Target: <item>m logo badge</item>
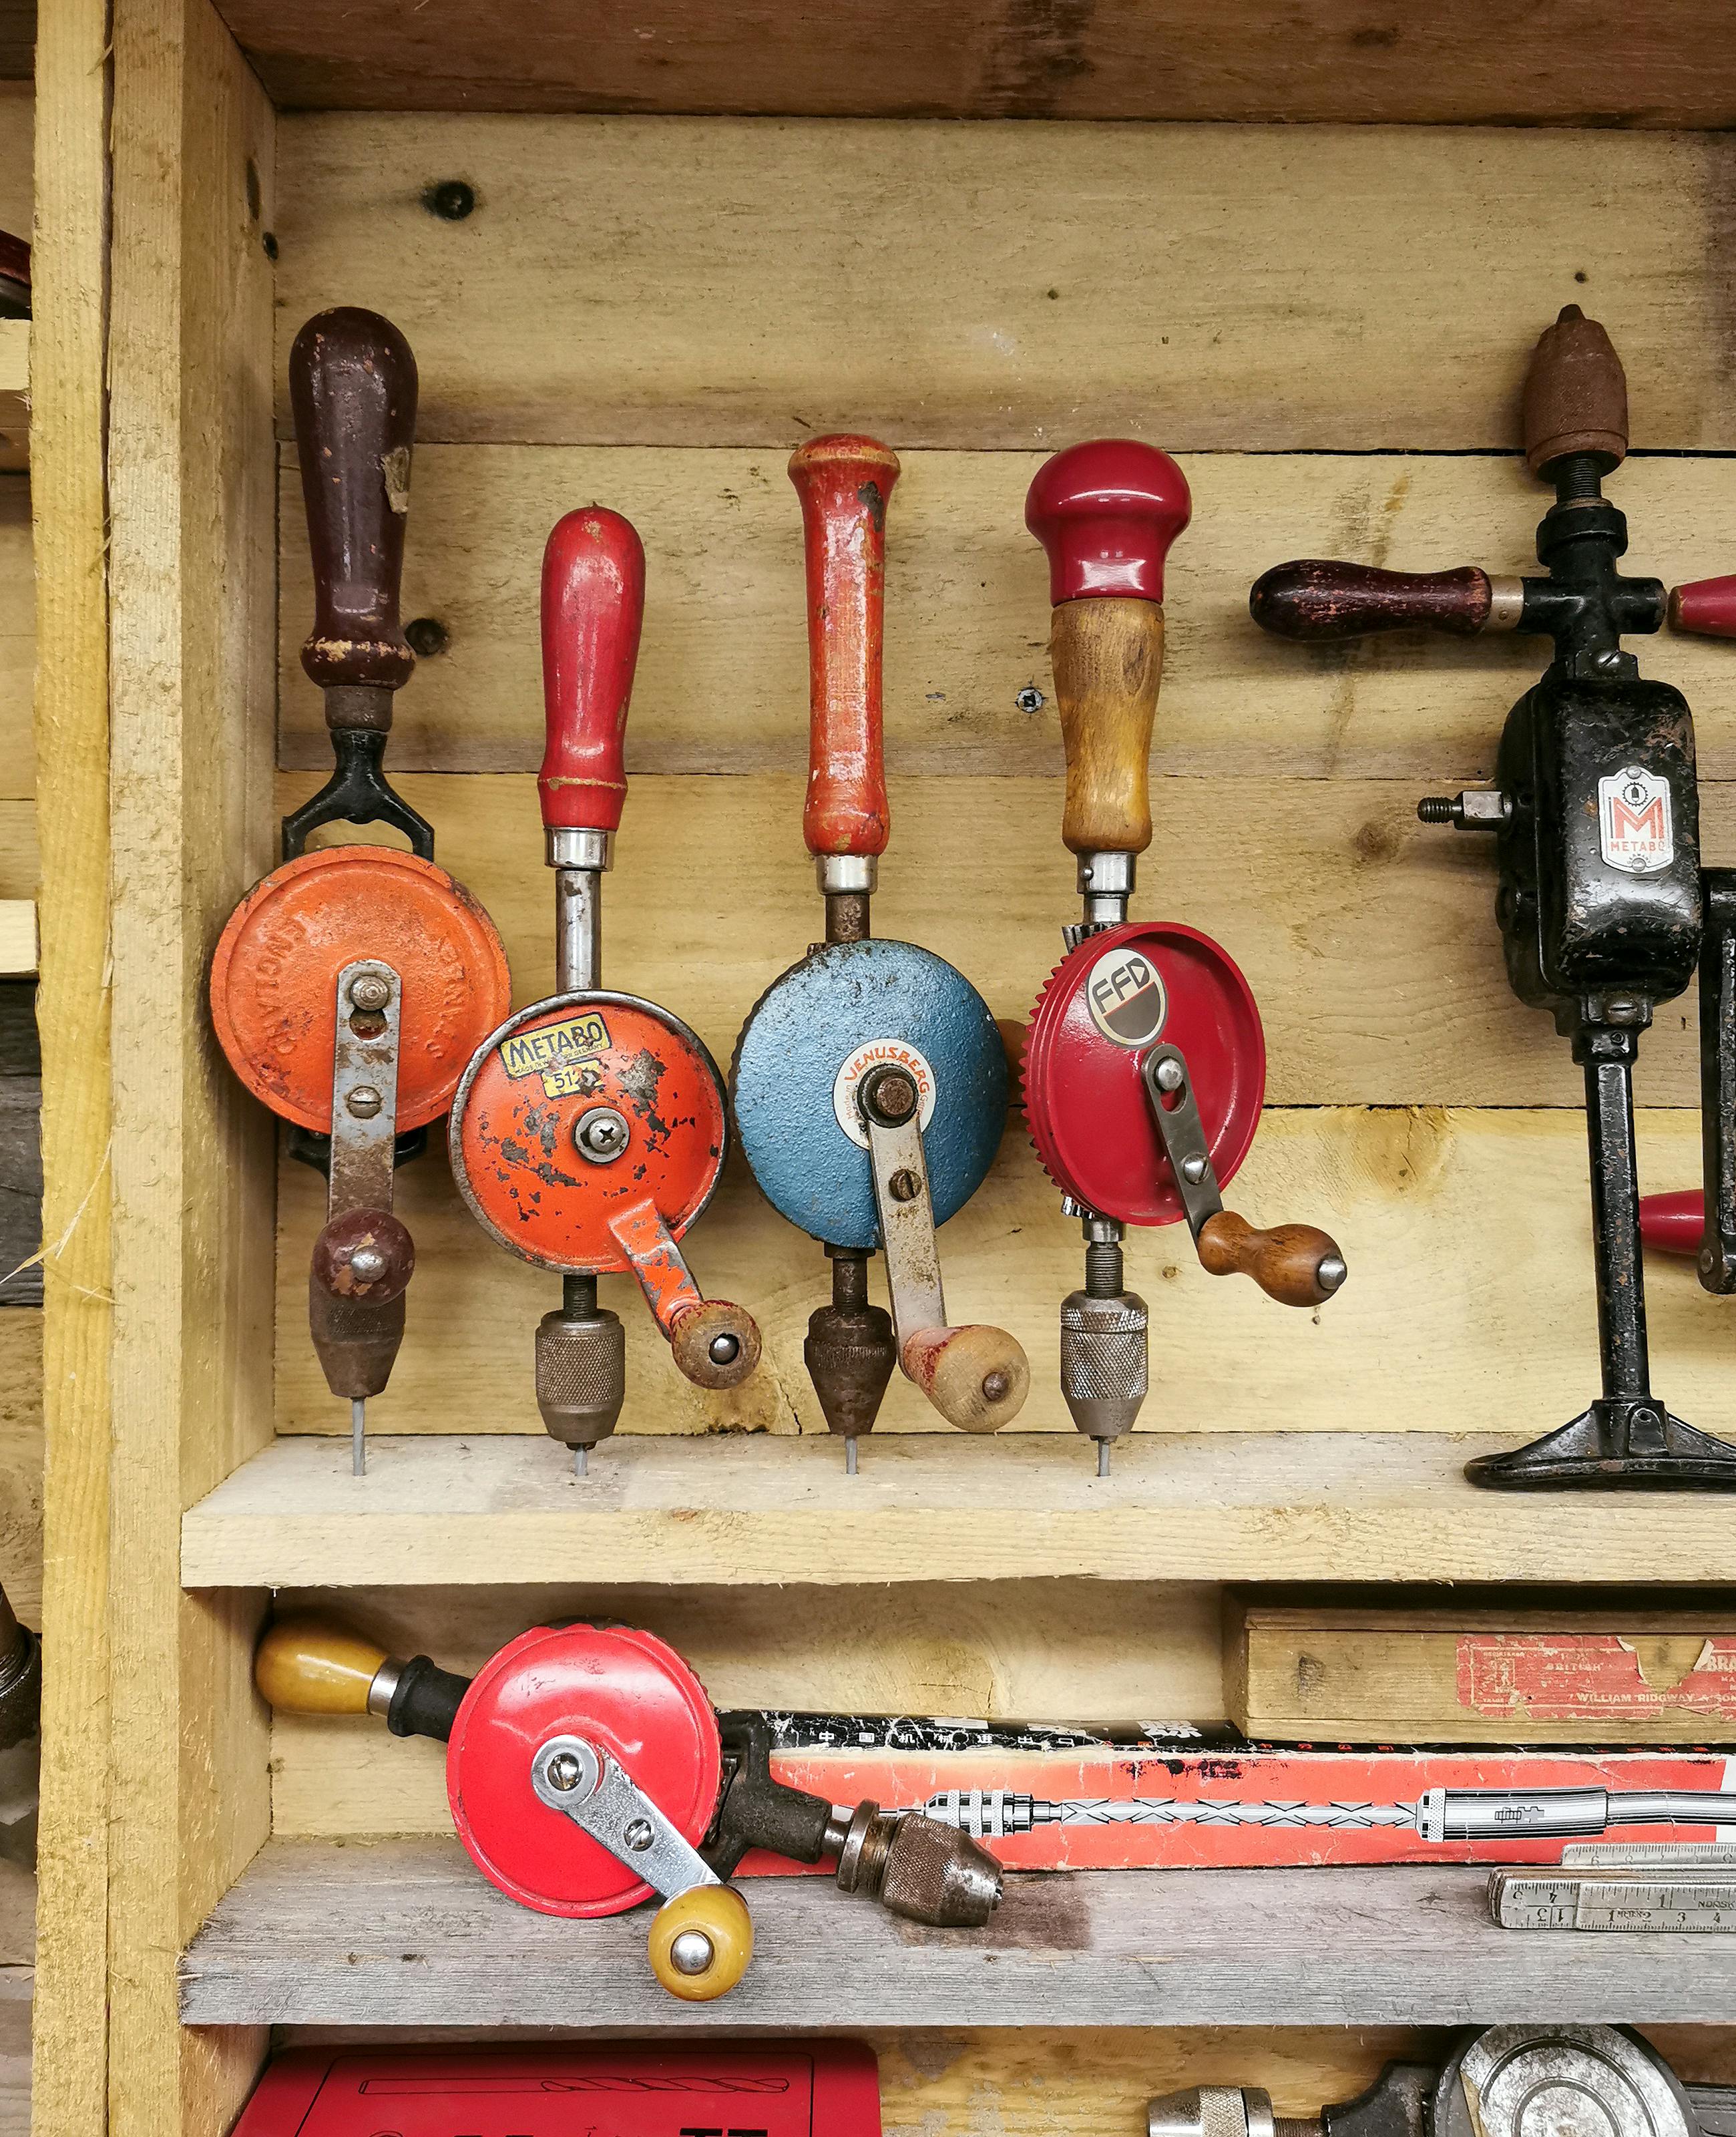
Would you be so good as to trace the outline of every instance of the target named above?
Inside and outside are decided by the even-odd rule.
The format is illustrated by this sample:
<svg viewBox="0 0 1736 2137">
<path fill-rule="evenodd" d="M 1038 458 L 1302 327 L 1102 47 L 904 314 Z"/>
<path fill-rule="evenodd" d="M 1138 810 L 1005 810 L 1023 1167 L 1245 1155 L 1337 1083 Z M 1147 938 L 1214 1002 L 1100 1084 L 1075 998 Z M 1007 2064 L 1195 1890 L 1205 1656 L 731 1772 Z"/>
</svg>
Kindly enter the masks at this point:
<svg viewBox="0 0 1736 2137">
<path fill-rule="evenodd" d="M 1675 858 L 1670 790 L 1665 780 L 1642 768 L 1631 766 L 1598 781 L 1601 848 L 1604 861 L 1613 869 L 1636 876 L 1654 874 L 1670 866 Z"/>
</svg>

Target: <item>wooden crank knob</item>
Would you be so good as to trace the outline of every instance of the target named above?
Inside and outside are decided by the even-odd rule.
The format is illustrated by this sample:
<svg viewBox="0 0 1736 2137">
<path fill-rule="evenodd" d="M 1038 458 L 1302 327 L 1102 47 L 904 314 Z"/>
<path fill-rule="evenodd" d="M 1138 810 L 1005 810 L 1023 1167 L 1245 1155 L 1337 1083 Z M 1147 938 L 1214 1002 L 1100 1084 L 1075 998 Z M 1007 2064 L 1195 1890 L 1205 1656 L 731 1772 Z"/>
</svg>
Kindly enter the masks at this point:
<svg viewBox="0 0 1736 2137">
<path fill-rule="evenodd" d="M 1305 1308 L 1322 1303 L 1343 1286 L 1347 1268 L 1336 1243 L 1324 1231 L 1308 1224 L 1291 1224 L 1258 1229 L 1233 1211 L 1222 1210 L 1205 1220 L 1195 1241 L 1202 1265 L 1213 1275 L 1246 1274 L 1276 1302 Z"/>
<path fill-rule="evenodd" d="M 315 621 L 301 655 L 309 678 L 327 691 L 327 721 L 333 728 L 390 728 L 392 693 L 408 679 L 416 664 L 400 625 L 400 594 L 417 395 L 417 368 L 407 341 L 391 323 L 370 310 L 344 306 L 319 314 L 303 326 L 291 349 L 289 374 L 313 565 Z"/>
<path fill-rule="evenodd" d="M 885 851 L 890 833 L 883 740 L 883 667 L 886 507 L 901 469 L 895 452 L 869 437 L 844 435 L 810 440 L 791 455 L 788 472 L 800 500 L 804 527 L 810 665 L 810 772 L 804 815 L 804 840 L 812 854 L 874 857 Z"/>
<path fill-rule="evenodd" d="M 1071 446 L 1043 463 L 1028 491 L 1025 523 L 1048 553 L 1054 606 L 1049 646 L 1067 763 L 1062 835 L 1067 849 L 1077 854 L 1143 852 L 1151 838 L 1147 769 L 1162 666 L 1164 570 L 1169 548 L 1190 521 L 1191 499 L 1185 479 L 1174 460 L 1154 447 L 1134 441 L 1102 440 Z"/>
<path fill-rule="evenodd" d="M 548 830 L 571 829 L 613 831 L 620 825 L 626 789 L 623 742 L 643 622 L 645 569 L 643 548 L 635 528 L 618 513 L 593 506 L 567 514 L 551 532 L 545 550 L 542 582 L 542 635 L 546 719 L 546 750 L 538 779 L 543 823 Z"/>
<path fill-rule="evenodd" d="M 667 1991 L 684 2002 L 709 2002 L 724 1995 L 741 1981 L 751 1959 L 754 1939 L 751 1918 L 745 1900 L 732 1885 L 698 1885 L 668 1901 L 654 1918 L 648 1938 L 648 1957 L 654 1976 Z"/>
</svg>

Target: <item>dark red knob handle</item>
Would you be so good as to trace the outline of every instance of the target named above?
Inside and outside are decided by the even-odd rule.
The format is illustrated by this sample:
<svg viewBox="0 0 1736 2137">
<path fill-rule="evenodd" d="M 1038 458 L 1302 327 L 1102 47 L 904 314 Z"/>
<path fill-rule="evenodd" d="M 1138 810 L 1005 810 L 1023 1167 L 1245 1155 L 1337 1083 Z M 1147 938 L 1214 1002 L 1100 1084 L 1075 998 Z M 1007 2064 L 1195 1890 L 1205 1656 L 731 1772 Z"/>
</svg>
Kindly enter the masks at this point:
<svg viewBox="0 0 1736 2137">
<path fill-rule="evenodd" d="M 1341 562 L 1306 559 L 1273 567 L 1255 582 L 1249 596 L 1250 614 L 1260 626 L 1286 639 L 1305 642 L 1343 640 L 1404 628 L 1427 627 L 1454 635 L 1473 635 L 1488 626 L 1493 600 L 1489 575 L 1474 566 L 1425 574 L 1391 572 Z"/>
<path fill-rule="evenodd" d="M 1083 441 L 1054 455 L 1039 469 L 1027 493 L 1026 525 L 1048 552 L 1051 567 L 1051 599 L 1054 605 L 1087 596 L 1119 596 L 1162 602 L 1165 564 L 1169 548 L 1190 522 L 1192 498 L 1181 470 L 1168 455 L 1149 445 L 1124 439 Z"/>
<path fill-rule="evenodd" d="M 400 592 L 417 395 L 417 371 L 408 342 L 391 323 L 373 312 L 347 307 L 323 312 L 305 323 L 291 348 L 289 374 L 313 565 L 315 616 L 301 660 L 309 678 L 322 688 L 390 693 L 409 679 L 415 660 L 400 628 Z M 328 700 L 328 718 L 334 727 L 389 727 L 391 697 L 375 695 L 371 700 Z"/>
<path fill-rule="evenodd" d="M 833 436 L 810 441 L 792 454 L 788 471 L 800 499 L 804 523 L 810 660 L 810 757 L 804 819 L 805 843 L 813 854 L 873 856 L 885 851 L 889 835 L 889 810 L 884 780 L 882 694 L 886 505 L 900 470 L 897 454 L 874 440 L 859 436 Z"/>
<path fill-rule="evenodd" d="M 1694 1190 L 1642 1196 L 1640 1206 L 1641 1232 L 1644 1244 L 1656 1250 L 1694 1258 L 1699 1255 L 1704 1237 L 1704 1205 L 1702 1190 Z"/>
<path fill-rule="evenodd" d="M 538 780 L 543 822 L 547 829 L 615 830 L 620 825 L 626 789 L 624 738 L 643 621 L 645 557 L 631 523 L 611 510 L 593 507 L 569 513 L 557 523 L 546 544 L 542 580 L 542 631 L 547 741 Z"/>
<path fill-rule="evenodd" d="M 1723 577 L 1686 584 L 1672 590 L 1669 599 L 1668 618 L 1670 629 L 1685 633 L 1736 639 L 1736 577 Z"/>
</svg>

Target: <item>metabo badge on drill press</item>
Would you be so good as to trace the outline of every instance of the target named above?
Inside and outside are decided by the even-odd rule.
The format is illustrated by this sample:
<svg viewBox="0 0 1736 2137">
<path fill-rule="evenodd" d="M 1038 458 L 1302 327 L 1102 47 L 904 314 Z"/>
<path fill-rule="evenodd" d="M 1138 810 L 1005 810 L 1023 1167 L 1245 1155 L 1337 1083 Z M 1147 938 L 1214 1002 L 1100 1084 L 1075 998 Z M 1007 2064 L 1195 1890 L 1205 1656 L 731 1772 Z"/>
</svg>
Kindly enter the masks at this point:
<svg viewBox="0 0 1736 2137">
<path fill-rule="evenodd" d="M 447 1796 L 458 1835 L 482 1874 L 521 1906 L 571 1919 L 614 1916 L 660 1896 L 647 1950 L 660 1984 L 683 2001 L 712 2001 L 739 1982 L 752 1955 L 753 1929 L 745 1901 L 727 1881 L 750 1849 L 763 1848 L 797 1862 L 834 1864 L 841 1890 L 878 1900 L 889 1911 L 938 1927 L 981 1927 L 1000 1901 L 1004 1877 L 992 1856 L 973 1840 L 918 1813 L 885 1813 L 873 1801 L 842 1808 L 771 1778 L 770 1728 L 761 1714 L 716 1714 L 698 1679 L 674 1650 L 650 1633 L 617 1624 L 532 1628 L 498 1651 L 472 1681 L 439 1668 L 425 1656 L 401 1661 L 328 1620 L 305 1617 L 278 1620 L 255 1655 L 255 1683 L 275 1711 L 304 1715 L 375 1714 L 397 1735 L 423 1735 L 447 1744 Z"/>
<path fill-rule="evenodd" d="M 372 312 L 339 308 L 308 321 L 292 347 L 289 370 L 313 563 L 316 619 L 301 655 L 305 673 L 323 689 L 336 767 L 327 786 L 282 823 L 283 864 L 248 893 L 226 923 L 213 957 L 209 992 L 215 1032 L 237 1078 L 290 1127 L 290 1150 L 328 1175 L 327 1218 L 311 1257 L 309 1311 L 313 1341 L 332 1393 L 351 1402 L 353 1471 L 365 1468 L 365 1401 L 384 1390 L 401 1341 L 415 1247 L 392 1209 L 394 1165 L 421 1151 L 428 1124 L 445 1113 L 471 1050 L 510 1005 L 509 973 L 497 930 L 478 903 L 433 860 L 433 829 L 387 784 L 382 767 L 394 696 L 416 664 L 398 620 L 417 382 L 414 356 L 397 329 Z M 311 833 L 334 821 L 385 825 L 408 837 L 412 850 L 353 844 L 306 851 Z"/>
<path fill-rule="evenodd" d="M 727 1152 L 727 1110 L 722 1078 L 707 1048 L 687 1025 L 657 1003 L 601 988 L 601 885 L 625 801 L 624 737 L 644 614 L 644 558 L 636 530 L 617 513 L 591 507 L 566 514 L 549 535 L 543 564 L 541 607 L 547 746 L 538 782 L 547 864 L 556 873 L 557 995 L 515 1013 L 482 1042 L 464 1073 L 450 1116 L 449 1143 L 453 1174 L 472 1213 L 497 1241 L 525 1261 L 563 1273 L 563 1304 L 541 1321 L 535 1341 L 537 1400 L 547 1431 L 573 1449 L 575 1470 L 584 1474 L 589 1448 L 614 1431 L 624 1401 L 625 1339 L 620 1318 L 596 1302 L 600 1274 L 633 1274 L 682 1374 L 703 1388 L 733 1388 L 752 1371 L 761 1352 L 758 1327 L 743 1307 L 702 1296 L 678 1244 L 709 1204 Z"/>
<path fill-rule="evenodd" d="M 1087 1283 L 1061 1306 L 1062 1391 L 1078 1429 L 1097 1443 L 1099 1474 L 1108 1474 L 1111 1443 L 1132 1428 L 1149 1390 L 1148 1307 L 1123 1285 L 1124 1228 L 1167 1224 L 1185 1217 L 1203 1266 L 1211 1273 L 1247 1273 L 1273 1297 L 1299 1307 L 1320 1304 L 1344 1283 L 1346 1266 L 1334 1241 L 1316 1228 L 1292 1224 L 1261 1233 L 1223 1207 L 1221 1194 L 1247 1156 L 1259 1122 L 1267 1061 L 1255 999 L 1238 966 L 1215 942 L 1189 927 L 1127 919 L 1138 855 L 1151 841 L 1147 770 L 1163 657 L 1163 567 L 1170 544 L 1188 525 L 1192 502 L 1179 467 L 1160 450 L 1131 441 L 1094 441 L 1065 450 L 1043 464 L 1028 493 L 1026 522 L 1049 554 L 1053 611 L 1050 648 L 1067 766 L 1063 840 L 1076 857 L 1084 918 L 1063 932 L 1068 950 L 1033 1010 L 1023 1062 L 1027 1121 L 1040 1158 L 1085 1232 Z"/>
<path fill-rule="evenodd" d="M 1736 1291 L 1736 870 L 1701 868 L 1693 722 L 1686 700 L 1670 684 L 1643 679 L 1622 637 L 1661 630 L 1667 612 L 1661 582 L 1621 575 L 1627 523 L 1600 487 L 1627 454 L 1627 382 L 1605 330 L 1570 304 L 1536 344 L 1524 386 L 1523 436 L 1529 470 L 1558 492 L 1537 533 L 1545 578 L 1496 578 L 1474 567 L 1417 576 L 1309 559 L 1275 567 L 1252 588 L 1251 613 L 1265 629 L 1302 643 L 1334 642 L 1414 625 L 1462 635 L 1510 629 L 1554 639 L 1554 660 L 1509 714 L 1498 753 L 1495 788 L 1421 801 L 1422 820 L 1495 835 L 1500 882 L 1495 906 L 1510 986 L 1524 1004 L 1550 1012 L 1584 1073 L 1602 1391 L 1579 1416 L 1526 1447 L 1467 1464 L 1471 1482 L 1498 1488 L 1695 1487 L 1736 1490 L 1736 1449 L 1674 1417 L 1650 1386 L 1631 1076 L 1640 1040 L 1658 1005 L 1679 996 L 1700 966 L 1704 1134 L 1708 1203 L 1700 1275 L 1709 1291 Z M 1672 621 L 1692 630 L 1695 589 L 1681 589 Z"/>
<path fill-rule="evenodd" d="M 847 1471 L 855 1473 L 857 1436 L 871 1430 L 896 1364 L 950 1424 L 970 1433 L 994 1433 L 1016 1416 L 1028 1390 L 1028 1362 L 1015 1338 L 995 1326 L 947 1325 L 935 1233 L 983 1183 L 1004 1128 L 1008 1077 L 999 1033 L 981 995 L 946 961 L 916 945 L 870 937 L 869 903 L 890 831 L 881 726 L 885 506 L 900 469 L 895 454 L 872 439 L 848 436 L 816 439 L 798 448 L 789 465 L 804 513 L 810 670 L 810 767 L 802 826 L 824 898 L 826 941 L 772 984 L 753 1009 L 738 1040 L 730 1082 L 742 1145 L 763 1193 L 784 1217 L 822 1242 L 833 1264 L 833 1302 L 811 1316 L 804 1356 L 829 1431 L 845 1438 Z M 877 1245 L 886 1250 L 892 1317 L 868 1300 L 867 1265 Z"/>
</svg>

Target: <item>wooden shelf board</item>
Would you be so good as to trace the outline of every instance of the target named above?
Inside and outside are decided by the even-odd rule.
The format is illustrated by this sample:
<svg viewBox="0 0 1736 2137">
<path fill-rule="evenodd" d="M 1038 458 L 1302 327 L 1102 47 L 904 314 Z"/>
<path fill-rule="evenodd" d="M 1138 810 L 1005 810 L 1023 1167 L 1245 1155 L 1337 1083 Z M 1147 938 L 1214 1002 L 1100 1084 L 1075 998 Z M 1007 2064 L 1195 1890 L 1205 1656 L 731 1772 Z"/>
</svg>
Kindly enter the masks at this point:
<svg viewBox="0 0 1736 2137">
<path fill-rule="evenodd" d="M 1156 1872 L 1016 1877 L 990 1928 L 977 1933 L 928 1930 L 844 1896 L 823 1877 L 748 1881 L 744 1888 L 756 1919 L 756 1958 L 741 1988 L 714 2005 L 680 2005 L 656 1986 L 644 1955 L 649 1911 L 597 1922 L 571 1922 L 521 1909 L 481 1878 L 453 1838 L 355 1843 L 272 1841 L 208 1919 L 181 1961 L 182 2018 L 187 2024 L 431 2025 L 776 2028 L 946 2023 L 951 2026 L 1145 2026 L 1714 2021 L 1736 2008 L 1736 1943 L 1700 1938 L 1690 1966 L 1670 1937 L 1502 1931 L 1487 1920 L 1485 1870 L 1462 1867 Z"/>
<path fill-rule="evenodd" d="M 352 1477 L 347 1438 L 280 1438 L 183 1516 L 182 1577 L 187 1588 L 525 1582 L 868 1583 L 1066 1575 L 1140 1580 L 1388 1580 L 1712 1582 L 1736 1580 L 1736 1534 L 1717 1495 L 1623 1493 L 1529 1497 L 1477 1492 L 1461 1474 L 1468 1457 L 1508 1443 L 1484 1435 L 1223 1432 L 1189 1435 L 1140 1433 L 1116 1448 L 1114 1475 L 1097 1480 L 1088 1447 L 1072 1434 L 1025 1433 L 993 1441 L 913 1434 L 865 1442 L 859 1477 L 846 1477 L 837 1444 L 819 1437 L 621 1436 L 594 1453 L 588 1478 L 573 1478 L 564 1449 L 542 1436 L 406 1436 L 372 1440 L 367 1477 Z"/>
</svg>

